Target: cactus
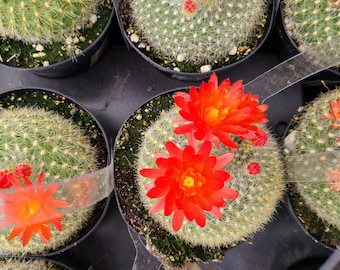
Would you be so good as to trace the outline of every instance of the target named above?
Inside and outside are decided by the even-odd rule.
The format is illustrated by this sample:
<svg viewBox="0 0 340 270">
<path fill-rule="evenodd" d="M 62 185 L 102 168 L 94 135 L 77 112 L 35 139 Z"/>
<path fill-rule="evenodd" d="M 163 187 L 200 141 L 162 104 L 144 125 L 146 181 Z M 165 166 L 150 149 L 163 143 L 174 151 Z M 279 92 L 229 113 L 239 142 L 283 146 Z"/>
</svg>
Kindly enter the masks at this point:
<svg viewBox="0 0 340 270">
<path fill-rule="evenodd" d="M 235 1 L 211 0 L 212 1 L 194 0 L 161 1 L 153 0 L 121 0 L 120 7 L 125 29 L 131 41 L 136 43 L 138 48 L 145 49 L 145 53 L 161 65 L 177 71 L 192 72 L 203 72 L 235 62 L 249 54 L 258 44 L 258 40 L 264 35 L 264 28 L 270 17 L 270 0 Z"/>
<path fill-rule="evenodd" d="M 96 170 L 104 164 L 101 158 L 105 159 L 99 152 L 98 144 L 93 144 L 94 140 L 100 140 L 101 135 L 93 122 L 87 120 L 81 121 L 82 114 L 86 120 L 86 113 L 65 100 L 65 98 L 56 96 L 54 98 L 42 91 L 29 91 L 21 95 L 17 93 L 2 99 L 2 107 L 0 111 L 0 120 L 2 127 L 0 133 L 1 163 L 0 170 L 14 171 L 18 164 L 28 164 L 32 171 L 31 182 L 37 181 L 39 172 L 44 172 L 45 183 L 51 183 L 63 179 L 78 176 Z M 62 231 L 58 231 L 51 226 L 51 238 L 49 244 L 41 243 L 38 235 L 34 234 L 28 244 L 23 247 L 19 239 L 8 240 L 9 229 L 4 229 L 0 231 L 1 252 L 15 254 L 33 254 L 49 252 L 64 247 L 78 237 L 77 235 L 85 226 L 92 216 L 95 207 L 91 206 L 75 212 L 66 213 L 62 225 Z M 83 194 L 82 189 L 86 189 L 86 193 L 91 186 L 75 185 L 76 192 Z M 63 116 L 69 114 L 73 115 L 77 123 Z M 60 106 L 61 114 L 56 113 Z M 67 107 L 66 113 L 61 111 Z M 43 103 L 42 107 L 35 104 Z"/>
<path fill-rule="evenodd" d="M 271 220 L 277 204 L 280 200 L 284 190 L 283 175 L 283 169 L 278 148 L 275 139 L 270 134 L 269 130 L 262 126 L 265 133 L 269 136 L 265 145 L 260 147 L 255 147 L 249 139 L 237 140 L 237 151 L 235 151 L 233 160 L 223 168 L 231 174 L 232 178 L 226 185 L 238 192 L 239 196 L 236 200 L 228 200 L 225 207 L 221 208 L 222 217 L 218 219 L 211 215 L 207 215 L 206 225 L 202 228 L 194 222 L 184 221 L 181 228 L 177 231 L 173 229 L 170 216 L 165 216 L 162 211 L 150 215 L 150 211 L 156 200 L 148 198 L 146 186 L 150 185 L 150 179 L 137 173 L 140 169 L 155 167 L 155 152 L 165 152 L 164 143 L 170 139 L 180 148 L 187 143 L 187 135 L 178 136 L 173 133 L 174 122 L 178 117 L 178 108 L 173 106 L 173 93 L 163 95 L 151 100 L 136 111 L 125 124 L 117 137 L 115 156 L 115 174 L 118 196 L 125 219 L 139 232 L 145 235 L 149 250 L 163 263 L 166 268 L 177 267 L 182 267 L 189 262 L 201 262 L 218 261 L 223 259 L 224 249 L 232 247 L 243 241 L 263 228 L 266 223 Z M 216 156 L 220 156 L 231 151 L 227 146 L 213 147 L 211 153 Z"/>
<path fill-rule="evenodd" d="M 34 270 L 32 269 L 39 270 L 56 270 L 67 269 L 50 261 L 45 260 L 41 259 L 30 259 L 10 258 L 1 258 L 0 263 L 0 268 L 4 270 L 13 270 L 17 269 L 28 270 Z"/>
<path fill-rule="evenodd" d="M 329 120 L 330 102 L 335 102 L 340 96 L 340 89 L 336 88 L 335 90 L 322 94 L 305 108 L 302 114 L 296 117 L 290 134 L 286 140 L 285 152 L 287 156 L 287 160 L 293 159 L 289 164 L 287 169 L 297 181 L 291 185 L 292 201 L 294 209 L 308 231 L 318 239 L 330 246 L 334 247 L 339 246 L 340 222 L 340 193 L 337 189 L 337 180 L 336 176 L 338 155 L 336 151 L 340 151 L 340 146 L 338 138 L 340 134 L 336 126 Z"/>
<path fill-rule="evenodd" d="M 112 6 L 111 0 L 97 0 L 93 1 L 89 0 L 63 1 L 42 0 L 22 1 L 17 0 L 13 1 L 2 0 L 0 3 L 0 12 L 2 15 L 0 19 L 0 61 L 13 66 L 33 67 L 51 64 L 74 56 L 79 53 L 93 42 L 101 32 L 108 20 Z M 54 52 L 54 56 L 50 55 Z"/>
<path fill-rule="evenodd" d="M 340 8 L 339 1 L 333 0 L 317 0 L 313 1 L 295 0 L 282 0 L 282 13 L 284 24 L 288 34 L 294 41 L 300 51 L 305 51 L 311 47 L 338 37 L 340 32 L 339 15 Z M 323 51 L 325 52 L 319 52 L 318 55 L 313 55 L 313 58 L 318 61 L 325 61 L 323 58 L 331 60 L 340 58 L 340 53 L 339 48 L 331 46 Z"/>
</svg>

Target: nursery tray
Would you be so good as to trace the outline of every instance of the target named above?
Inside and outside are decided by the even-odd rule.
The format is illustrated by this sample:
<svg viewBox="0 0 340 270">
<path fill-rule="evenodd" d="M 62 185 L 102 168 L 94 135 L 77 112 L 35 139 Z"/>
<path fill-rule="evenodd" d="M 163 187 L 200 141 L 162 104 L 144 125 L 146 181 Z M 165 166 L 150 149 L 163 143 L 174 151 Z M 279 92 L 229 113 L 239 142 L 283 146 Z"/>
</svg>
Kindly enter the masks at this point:
<svg viewBox="0 0 340 270">
<path fill-rule="evenodd" d="M 178 87 L 186 87 L 190 85 L 199 85 L 198 81 L 183 81 L 172 78 L 168 75 L 154 68 L 133 50 L 129 50 L 122 38 L 115 20 L 111 27 L 111 34 L 109 44 L 98 61 L 92 68 L 72 77 L 53 79 L 37 76 L 27 70 L 18 70 L 0 65 L 0 93 L 12 89 L 24 87 L 48 88 L 58 91 L 72 98 L 88 109 L 99 120 L 112 144 L 118 131 L 123 123 L 136 108 L 147 100 L 156 95 Z M 312 240 L 301 228 L 290 214 L 284 199 L 279 206 L 272 222 L 266 225 L 263 230 L 250 239 L 227 252 L 223 263 L 218 266 L 222 269 L 255 270 L 317 269 L 325 262 L 332 252 Z M 105 218 L 90 236 L 79 244 L 68 251 L 54 258 L 76 269 L 115 269 L 119 270 L 132 269 L 135 256 L 135 249 L 128 232 L 127 227 L 118 210 L 116 200 L 113 198 Z M 303 82 L 290 87 L 283 92 L 271 98 L 266 102 L 271 107 L 268 111 L 269 126 L 276 135 L 279 141 L 296 110 L 308 100 L 315 89 L 320 89 L 319 79 L 335 81 L 340 79 L 335 77 L 329 77 L 329 73 L 322 73 Z M 218 74 L 220 80 L 228 77 L 233 81 L 241 79 L 246 83 L 270 68 L 279 63 L 279 49 L 282 44 L 275 30 L 261 49 L 249 59 L 225 73 Z"/>
</svg>

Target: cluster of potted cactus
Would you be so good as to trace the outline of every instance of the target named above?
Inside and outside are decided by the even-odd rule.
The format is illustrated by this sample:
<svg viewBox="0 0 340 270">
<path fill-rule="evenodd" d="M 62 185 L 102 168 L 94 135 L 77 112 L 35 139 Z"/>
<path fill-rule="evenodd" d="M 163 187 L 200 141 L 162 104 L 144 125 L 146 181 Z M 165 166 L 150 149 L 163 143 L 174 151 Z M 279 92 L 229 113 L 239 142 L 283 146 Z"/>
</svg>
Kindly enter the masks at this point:
<svg viewBox="0 0 340 270">
<path fill-rule="evenodd" d="M 76 60 L 78 55 L 94 42 L 102 32 L 109 21 L 112 11 L 112 3 L 108 0 L 98 0 L 92 1 L 88 0 L 80 1 L 55 1 L 47 0 L 21 1 L 2 1 L 0 8 L 0 12 L 2 15 L 0 19 L 0 62 L 10 66 L 17 67 L 31 68 L 45 66 L 60 62 L 64 60 L 72 58 Z"/>
<path fill-rule="evenodd" d="M 0 121 L 2 126 L 0 133 L 1 162 L 0 173 L 0 195 L 1 207 L 0 233 L 1 253 L 15 255 L 55 253 L 66 248 L 89 232 L 102 214 L 109 200 L 92 201 L 92 195 L 101 191 L 101 187 L 108 179 L 103 177 L 98 180 L 90 173 L 95 172 L 109 164 L 107 144 L 104 134 L 91 115 L 77 104 L 61 95 L 49 91 L 29 89 L 9 92 L 1 95 Z"/>
<path fill-rule="evenodd" d="M 117 137 L 114 162 L 117 196 L 123 215 L 130 225 L 146 238 L 148 248 L 167 268 L 182 267 L 187 263 L 217 261 L 222 259 L 224 250 L 234 246 L 253 235 L 271 220 L 284 189 L 283 168 L 278 147 L 275 140 L 265 126 L 267 105 L 260 105 L 255 94 L 244 94 L 242 83 L 238 81 L 231 85 L 229 80 L 225 80 L 218 86 L 217 77 L 214 73 L 208 83 L 202 83 L 199 89 L 191 86 L 189 92 L 183 91 L 172 92 L 152 99 L 135 112 L 124 125 Z"/>
<path fill-rule="evenodd" d="M 334 249 L 339 246 L 340 224 L 340 169 L 338 165 L 339 153 L 339 140 L 340 134 L 339 130 L 340 88 L 336 89 L 320 96 L 308 105 L 301 114 L 295 118 L 290 133 L 286 139 L 285 148 L 285 152 L 287 156 L 287 164 L 288 180 L 292 182 L 290 191 L 291 195 L 292 206 L 296 214 L 306 230 L 310 232 L 317 240 Z"/>
<path fill-rule="evenodd" d="M 190 73 L 208 72 L 213 69 L 232 64 L 242 59 L 251 53 L 257 47 L 268 31 L 268 25 L 272 17 L 272 6 L 276 5 L 276 1 L 262 0 L 243 1 L 203 0 L 183 0 L 173 1 L 167 0 L 163 1 L 151 0 L 118 0 L 117 5 L 121 20 L 122 31 L 130 43 L 147 58 L 164 69 L 170 71 Z"/>
</svg>

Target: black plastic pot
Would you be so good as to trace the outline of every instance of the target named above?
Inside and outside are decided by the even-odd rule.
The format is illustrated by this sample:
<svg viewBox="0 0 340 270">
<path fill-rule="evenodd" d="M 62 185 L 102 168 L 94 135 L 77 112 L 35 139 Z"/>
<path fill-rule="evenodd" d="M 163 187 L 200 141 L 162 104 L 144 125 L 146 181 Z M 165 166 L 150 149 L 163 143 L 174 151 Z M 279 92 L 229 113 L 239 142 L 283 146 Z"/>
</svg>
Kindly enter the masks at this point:
<svg viewBox="0 0 340 270">
<path fill-rule="evenodd" d="M 124 27 L 123 20 L 120 10 L 119 5 L 120 0 L 114 0 L 118 23 L 125 41 L 126 45 L 134 50 L 145 60 L 152 66 L 161 71 L 167 74 L 173 78 L 181 80 L 196 80 L 198 81 L 209 77 L 213 73 L 224 72 L 234 67 L 239 64 L 244 62 L 259 50 L 271 34 L 274 28 L 278 8 L 280 0 L 271 0 L 271 14 L 270 18 L 267 23 L 265 33 L 255 48 L 246 56 L 235 62 L 225 66 L 214 68 L 209 71 L 201 73 L 197 72 L 179 72 L 172 69 L 164 66 L 149 57 L 148 53 L 142 50 L 134 43 L 130 39 Z"/>
<path fill-rule="evenodd" d="M 89 136 L 91 144 L 98 149 L 98 165 L 99 169 L 104 168 L 111 164 L 111 156 L 110 145 L 106 135 L 101 125 L 91 113 L 85 108 L 72 99 L 55 91 L 41 88 L 25 88 L 21 89 L 14 89 L 0 94 L 0 102 L 2 109 L 13 106 L 24 107 L 30 106 L 35 107 L 39 107 L 56 112 L 63 117 L 71 119 L 77 125 L 83 129 L 86 136 Z M 50 249 L 42 253 L 28 253 L 29 255 L 38 256 L 51 256 L 60 254 L 75 246 L 76 246 L 89 236 L 93 232 L 103 219 L 107 211 L 111 198 L 111 194 L 95 204 L 92 215 L 88 220 L 86 224 L 63 245 L 54 250 Z M 13 255 L 21 255 L 13 253 Z"/>
<path fill-rule="evenodd" d="M 79 54 L 78 54 L 73 57 L 57 63 L 51 64 L 49 66 L 32 68 L 16 67 L 9 66 L 4 64 L 0 62 L 0 65 L 3 65 L 10 69 L 17 69 L 21 71 L 33 73 L 35 75 L 50 78 L 55 78 L 66 77 L 71 76 L 84 71 L 90 68 L 95 64 L 102 54 L 104 50 L 107 46 L 109 42 L 110 28 L 112 20 L 115 14 L 115 10 L 112 6 L 111 14 L 103 30 L 96 40 Z"/>
</svg>

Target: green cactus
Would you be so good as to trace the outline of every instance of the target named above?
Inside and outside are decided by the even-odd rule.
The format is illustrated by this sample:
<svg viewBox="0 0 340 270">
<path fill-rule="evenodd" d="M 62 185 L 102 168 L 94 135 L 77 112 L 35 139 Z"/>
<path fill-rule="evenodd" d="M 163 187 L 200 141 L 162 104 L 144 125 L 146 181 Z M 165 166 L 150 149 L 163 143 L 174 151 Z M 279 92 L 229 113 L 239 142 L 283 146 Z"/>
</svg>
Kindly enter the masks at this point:
<svg viewBox="0 0 340 270">
<path fill-rule="evenodd" d="M 65 268 L 59 265 L 57 265 L 51 261 L 44 260 L 42 259 L 30 259 L 10 258 L 1 258 L 0 261 L 0 269 L 5 270 L 14 270 L 18 269 L 27 270 L 60 270 L 65 269 Z"/>
<path fill-rule="evenodd" d="M 172 140 L 182 147 L 186 140 L 186 136 L 177 136 L 173 134 L 173 121 L 178 118 L 178 108 L 173 107 L 172 101 L 173 95 L 169 94 L 154 99 L 136 111 L 126 123 L 117 138 L 115 164 L 116 181 L 119 198 L 124 216 L 135 229 L 146 236 L 149 250 L 168 268 L 176 266 L 181 267 L 188 262 L 201 262 L 218 261 L 223 259 L 223 250 L 234 246 L 261 230 L 265 224 L 271 220 L 276 207 L 281 198 L 285 186 L 283 182 L 283 169 L 278 148 L 275 139 L 269 135 L 269 131 L 265 129 L 269 136 L 267 143 L 264 147 L 255 147 L 247 140 L 237 142 L 239 146 L 233 160 L 224 168 L 234 177 L 227 185 L 239 192 L 239 198 L 233 201 L 228 201 L 226 207 L 222 208 L 223 216 L 220 220 L 207 215 L 207 225 L 202 228 L 193 222 L 184 222 L 181 229 L 177 232 L 173 231 L 171 224 L 171 217 L 165 217 L 161 212 L 151 215 L 147 212 L 155 202 L 146 196 L 146 186 L 151 180 L 143 177 L 134 170 L 155 167 L 154 152 L 164 150 L 164 143 L 168 140 Z M 253 162 L 259 164 L 261 168 L 261 173 L 251 176 L 246 167 Z M 221 148 L 213 147 L 212 154 L 219 156 L 230 150 L 221 146 Z M 137 155 L 135 149 L 139 149 Z"/>
<path fill-rule="evenodd" d="M 45 183 L 55 182 L 59 179 L 70 178 L 94 171 L 106 164 L 106 157 L 100 153 L 100 144 L 94 142 L 102 140 L 100 131 L 93 121 L 89 121 L 87 113 L 61 96 L 42 91 L 26 91 L 19 93 L 14 93 L 1 99 L 0 121 L 2 127 L 0 133 L 0 150 L 1 170 L 13 170 L 19 164 L 28 164 L 32 169 L 31 181 L 36 182 L 39 172 L 44 172 Z M 14 254 L 33 254 L 49 252 L 66 246 L 76 239 L 78 234 L 85 226 L 92 216 L 96 207 L 90 206 L 78 211 L 65 214 L 65 219 L 61 221 L 62 225 L 61 233 L 51 226 L 51 238 L 49 244 L 42 243 L 38 235 L 33 235 L 28 244 L 24 247 L 18 238 L 7 240 L 10 229 L 0 230 L 1 253 Z M 79 189 L 73 192 L 83 194 L 83 188 L 87 189 L 91 186 L 79 185 Z M 64 118 L 70 116 L 71 119 Z"/>
<path fill-rule="evenodd" d="M 0 19 L 0 62 L 13 66 L 26 67 L 34 67 L 52 64 L 71 57 L 80 53 L 96 39 L 108 21 L 112 8 L 112 3 L 108 0 L 96 0 L 56 1 L 50 0 L 12 1 L 0 0 L 0 12 L 2 15 Z M 50 56 L 54 52 L 54 56 Z"/>
<path fill-rule="evenodd" d="M 294 40 L 300 51 L 305 51 L 311 47 L 338 37 L 340 32 L 339 16 L 340 4 L 338 0 L 317 0 L 313 1 L 295 0 L 282 0 L 282 14 L 285 27 L 289 36 Z M 339 48 L 335 46 L 328 47 L 322 52 L 318 52 L 318 54 L 311 56 L 315 61 L 335 61 L 332 59 L 338 59 L 340 56 L 340 52 Z"/>
<path fill-rule="evenodd" d="M 340 192 L 332 189 L 329 182 L 331 179 L 327 182 L 311 182 L 316 178 L 315 180 L 327 180 L 326 174 L 334 170 L 338 170 L 337 165 L 338 155 L 335 151 L 340 151 L 340 145 L 337 139 L 340 135 L 338 128 L 332 128 L 330 120 L 323 118 L 329 114 L 330 107 L 328 101 L 336 101 L 340 96 L 340 88 L 336 89 L 320 96 L 308 105 L 300 116 L 296 117 L 290 134 L 287 138 L 285 151 L 289 164 L 288 171 L 294 178 L 289 179 L 295 179 L 299 182 L 291 184 L 292 202 L 294 209 L 308 231 L 318 239 L 330 246 L 335 247 L 339 245 L 340 225 Z M 298 181 L 306 179 L 306 183 Z M 300 161 L 298 155 L 302 155 Z M 314 159 L 313 155 L 317 155 Z M 292 162 L 289 158 L 293 158 Z"/>
<path fill-rule="evenodd" d="M 153 59 L 160 64 L 176 71 L 193 72 L 204 72 L 214 68 L 235 62 L 249 54 L 258 44 L 259 39 L 264 35 L 264 28 L 270 17 L 270 7 L 271 1 L 265 0 L 240 1 L 234 0 L 230 1 L 218 0 L 205 1 L 201 0 L 180 0 L 176 1 L 166 0 L 162 1 L 152 0 L 121 0 L 119 6 L 125 29 L 131 41 Z M 190 5 L 189 12 L 184 6 Z"/>
</svg>

